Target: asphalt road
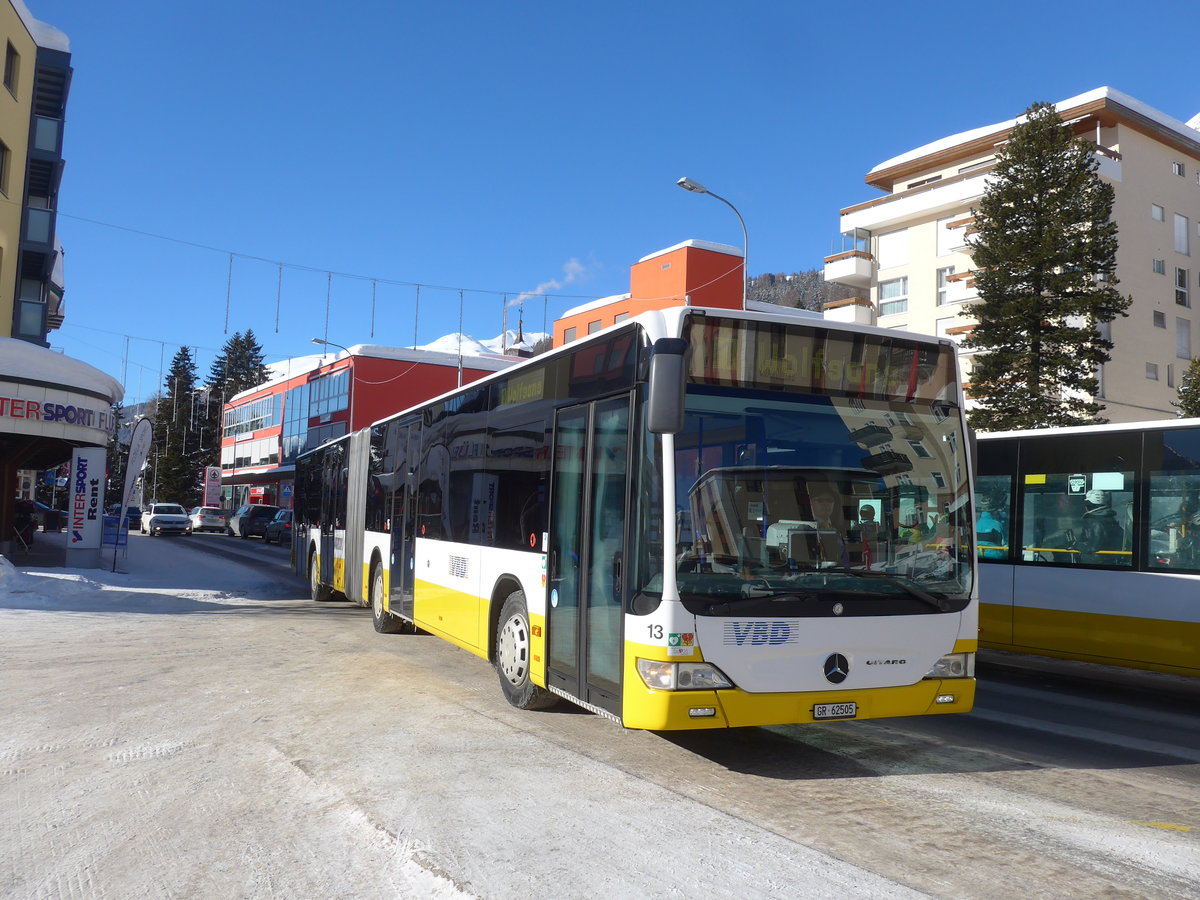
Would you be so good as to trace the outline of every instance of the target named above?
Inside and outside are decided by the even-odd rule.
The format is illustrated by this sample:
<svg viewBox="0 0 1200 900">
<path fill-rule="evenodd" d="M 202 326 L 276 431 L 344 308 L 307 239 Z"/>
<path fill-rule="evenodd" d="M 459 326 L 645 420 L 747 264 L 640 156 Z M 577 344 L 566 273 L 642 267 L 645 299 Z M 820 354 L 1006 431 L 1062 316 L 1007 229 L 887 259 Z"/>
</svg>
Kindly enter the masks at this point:
<svg viewBox="0 0 1200 900">
<path fill-rule="evenodd" d="M 507 707 L 487 663 L 432 637 L 374 634 L 367 611 L 342 603 L 312 604 L 302 581 L 285 570 L 287 550 L 215 535 L 175 539 L 131 537 L 133 554 L 148 540 L 166 561 L 162 589 L 50 604 L 0 602 L 0 722 L 0 895 L 8 897 L 391 897 L 694 897 L 1200 897 L 1200 686 L 1188 680 L 1061 664 L 1042 672 L 1021 659 L 989 654 L 981 664 L 977 711 L 969 715 L 670 735 L 628 731 L 573 707 L 532 714 Z M 212 595 L 167 590 L 168 569 L 188 566 L 208 572 Z M 236 565 L 212 565 L 214 557 L 250 561 L 254 572 Z"/>
</svg>

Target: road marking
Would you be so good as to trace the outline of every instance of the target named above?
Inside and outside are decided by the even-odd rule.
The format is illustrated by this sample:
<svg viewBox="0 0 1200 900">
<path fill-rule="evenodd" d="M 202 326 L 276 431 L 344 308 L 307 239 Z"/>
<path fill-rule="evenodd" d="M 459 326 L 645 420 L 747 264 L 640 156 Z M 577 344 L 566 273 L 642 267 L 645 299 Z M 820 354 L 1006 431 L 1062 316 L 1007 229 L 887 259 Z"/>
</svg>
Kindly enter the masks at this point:
<svg viewBox="0 0 1200 900">
<path fill-rule="evenodd" d="M 1160 822 L 1149 821 L 1131 820 L 1132 824 L 1145 826 L 1172 831 L 1189 832 L 1193 830 L 1191 826 Z"/>
<path fill-rule="evenodd" d="M 1191 748 L 1132 738 L 1096 729 L 1076 727 L 1052 722 L 1046 722 L 1021 716 L 990 712 L 976 708 L 968 716 L 1004 725 L 1011 725 L 1041 732 L 1085 740 L 1105 745 L 1121 747 L 1125 749 L 1168 756 L 1200 764 L 1200 751 Z"/>
</svg>

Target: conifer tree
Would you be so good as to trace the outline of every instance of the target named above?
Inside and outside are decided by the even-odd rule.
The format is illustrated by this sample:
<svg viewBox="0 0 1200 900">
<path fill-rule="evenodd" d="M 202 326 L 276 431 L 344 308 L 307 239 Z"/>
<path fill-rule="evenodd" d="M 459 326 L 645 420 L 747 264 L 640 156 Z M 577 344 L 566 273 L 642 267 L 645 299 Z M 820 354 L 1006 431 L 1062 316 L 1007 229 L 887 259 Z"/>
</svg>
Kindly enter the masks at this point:
<svg viewBox="0 0 1200 900">
<path fill-rule="evenodd" d="M 200 493 L 201 475 L 198 457 L 199 436 L 190 419 L 197 374 L 192 351 L 186 345 L 175 354 L 164 384 L 164 391 L 157 404 L 154 426 L 154 458 L 153 469 L 149 474 L 148 487 L 155 495 L 152 499 L 162 502 L 176 502 L 188 507 L 196 505 Z"/>
<path fill-rule="evenodd" d="M 196 400 L 203 408 L 201 423 L 203 442 L 202 465 L 219 465 L 222 410 L 225 403 L 233 396 L 263 383 L 269 379 L 269 371 L 265 365 L 262 348 L 251 329 L 243 334 L 239 332 L 230 337 L 212 362 L 205 384 L 205 390 Z"/>
<path fill-rule="evenodd" d="M 977 364 L 971 374 L 972 395 L 979 405 L 970 415 L 971 425 L 981 431 L 1099 423 L 1103 405 L 1094 399 L 1098 389 L 1097 367 L 1108 360 L 1112 346 L 1101 327 L 1124 313 L 1130 302 L 1115 289 L 1117 229 L 1111 218 L 1114 190 L 1097 175 L 1098 164 L 1088 142 L 1075 138 L 1051 104 L 1032 105 L 998 154 L 996 168 L 974 215 L 976 232 L 972 251 L 979 302 L 963 312 L 979 322 L 962 346 L 974 351 Z"/>
<path fill-rule="evenodd" d="M 1177 399 L 1171 404 L 1179 410 L 1180 417 L 1200 417 L 1200 357 L 1193 359 L 1184 373 L 1177 394 Z"/>
</svg>

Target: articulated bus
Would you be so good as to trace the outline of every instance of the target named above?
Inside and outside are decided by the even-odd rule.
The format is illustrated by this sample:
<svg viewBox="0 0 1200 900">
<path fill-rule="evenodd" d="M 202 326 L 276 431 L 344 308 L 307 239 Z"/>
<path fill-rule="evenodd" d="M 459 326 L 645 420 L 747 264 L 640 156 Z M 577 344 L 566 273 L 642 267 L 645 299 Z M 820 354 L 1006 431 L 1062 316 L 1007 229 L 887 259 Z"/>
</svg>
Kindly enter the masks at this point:
<svg viewBox="0 0 1200 900">
<path fill-rule="evenodd" d="M 1058 428 L 979 435 L 976 492 L 979 510 L 977 534 L 980 559 L 980 645 L 990 648 L 1200 677 L 1200 418 L 1140 423 Z"/>
<path fill-rule="evenodd" d="M 344 597 L 369 607 L 378 632 L 427 631 L 493 663 L 506 699 L 519 709 L 543 708 L 563 698 L 630 728 L 662 731 L 963 712 L 972 709 L 978 620 L 969 455 L 954 345 L 944 340 L 784 313 L 682 308 L 648 312 L 403 412 L 316 449 L 296 461 L 296 568 L 309 578 L 314 600 Z"/>
</svg>

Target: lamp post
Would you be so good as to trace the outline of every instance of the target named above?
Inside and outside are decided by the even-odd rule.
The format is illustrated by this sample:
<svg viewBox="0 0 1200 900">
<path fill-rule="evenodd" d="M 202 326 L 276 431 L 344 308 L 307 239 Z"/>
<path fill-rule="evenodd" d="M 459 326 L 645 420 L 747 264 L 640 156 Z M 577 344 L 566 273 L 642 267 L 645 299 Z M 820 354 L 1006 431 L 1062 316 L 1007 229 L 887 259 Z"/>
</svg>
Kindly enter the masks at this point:
<svg viewBox="0 0 1200 900">
<path fill-rule="evenodd" d="M 318 345 L 332 346 L 344 351 L 349 355 L 353 355 L 349 349 L 339 344 L 315 337 L 311 339 L 311 343 Z"/>
<path fill-rule="evenodd" d="M 743 267 L 744 271 L 743 286 L 743 310 L 746 306 L 749 274 L 748 267 L 748 235 L 744 221 L 740 213 L 734 205 L 724 198 L 711 191 L 699 183 L 686 177 L 682 177 L 675 183 L 688 192 L 709 195 L 723 203 L 731 209 L 737 217 L 743 232 Z"/>
</svg>

